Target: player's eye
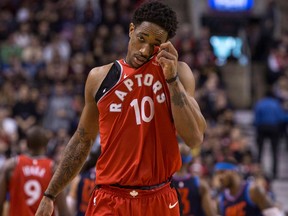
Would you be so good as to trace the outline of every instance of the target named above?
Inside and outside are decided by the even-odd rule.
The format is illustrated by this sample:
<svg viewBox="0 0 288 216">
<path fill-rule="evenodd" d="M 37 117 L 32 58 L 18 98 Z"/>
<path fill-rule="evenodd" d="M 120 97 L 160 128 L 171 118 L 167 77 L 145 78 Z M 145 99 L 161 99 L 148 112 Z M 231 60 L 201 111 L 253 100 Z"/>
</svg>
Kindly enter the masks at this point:
<svg viewBox="0 0 288 216">
<path fill-rule="evenodd" d="M 143 36 L 137 36 L 137 37 L 140 42 L 144 42 L 145 40 Z"/>
</svg>

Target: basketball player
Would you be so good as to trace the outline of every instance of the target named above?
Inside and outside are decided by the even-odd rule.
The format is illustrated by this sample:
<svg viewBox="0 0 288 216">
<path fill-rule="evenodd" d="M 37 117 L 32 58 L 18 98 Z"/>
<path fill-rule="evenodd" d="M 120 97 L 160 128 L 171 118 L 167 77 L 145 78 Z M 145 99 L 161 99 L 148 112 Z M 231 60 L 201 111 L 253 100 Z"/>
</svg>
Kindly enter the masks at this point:
<svg viewBox="0 0 288 216">
<path fill-rule="evenodd" d="M 95 167 L 90 168 L 90 169 L 80 173 L 72 182 L 70 188 L 69 193 L 66 200 L 67 200 L 67 204 L 70 210 L 72 216 L 73 215 L 80 216 L 84 216 L 87 209 L 90 197 L 91 194 L 95 186 L 95 179 L 96 175 L 95 171 Z"/>
<path fill-rule="evenodd" d="M 198 105 L 194 98 L 195 82 L 192 71 L 185 62 L 178 62 L 177 51 L 169 40 L 175 35 L 177 27 L 176 13 L 169 7 L 160 1 L 153 1 L 142 4 L 135 12 L 129 27 L 129 38 L 128 51 L 125 59 L 121 59 L 113 63 L 92 69 L 86 81 L 85 94 L 85 104 L 76 133 L 72 137 L 67 146 L 63 158 L 46 191 L 38 210 L 37 216 L 50 215 L 53 209 L 53 200 L 77 174 L 80 170 L 99 130 L 101 142 L 101 154 L 96 165 L 96 181 L 97 187 L 90 199 L 86 215 L 140 215 L 159 215 L 172 216 L 180 214 L 176 190 L 170 186 L 170 180 L 174 172 L 180 168 L 181 162 L 176 135 L 176 131 L 190 147 L 200 146 L 206 125 Z"/>
<path fill-rule="evenodd" d="M 215 173 L 216 177 L 219 181 L 221 188 L 225 190 L 220 194 L 219 203 L 219 210 L 222 216 L 274 216 L 283 216 L 279 209 L 275 207 L 270 198 L 267 194 L 264 189 L 260 188 L 259 185 L 254 182 L 244 181 L 239 173 L 239 169 L 237 165 L 234 160 L 229 159 L 222 162 L 220 162 L 215 165 Z"/>
<path fill-rule="evenodd" d="M 182 160 L 182 166 L 180 170 L 173 175 L 173 179 L 176 187 L 181 197 L 182 206 L 182 210 L 183 216 L 216 216 L 216 209 L 213 203 L 210 193 L 210 188 L 207 183 L 207 182 L 197 176 L 193 176 L 189 171 L 189 166 L 192 162 L 191 149 L 183 143 L 180 143 L 179 146 L 180 151 Z"/>
<path fill-rule="evenodd" d="M 35 126 L 27 130 L 27 140 L 28 154 L 22 154 L 16 157 L 11 158 L 6 161 L 0 175 L 0 214 L 3 210 L 3 205 L 6 199 L 7 192 L 10 198 L 9 201 L 9 216 L 34 216 L 42 197 L 43 192 L 45 191 L 52 176 L 53 172 L 53 161 L 45 157 L 46 146 L 48 141 L 45 136 L 45 132 L 42 128 Z M 56 204 L 60 215 L 68 215 L 68 212 L 65 199 L 64 194 L 60 193 L 56 200 Z"/>
<path fill-rule="evenodd" d="M 68 207 L 71 213 L 69 214 L 79 216 L 84 216 L 86 212 L 91 194 L 92 193 L 94 188 L 95 188 L 95 180 L 96 176 L 95 169 L 95 165 L 97 161 L 100 154 L 100 149 L 97 141 L 94 145 L 94 149 L 91 152 L 81 171 L 79 175 L 75 177 L 71 183 L 70 187 L 69 192 L 66 199 Z"/>
</svg>

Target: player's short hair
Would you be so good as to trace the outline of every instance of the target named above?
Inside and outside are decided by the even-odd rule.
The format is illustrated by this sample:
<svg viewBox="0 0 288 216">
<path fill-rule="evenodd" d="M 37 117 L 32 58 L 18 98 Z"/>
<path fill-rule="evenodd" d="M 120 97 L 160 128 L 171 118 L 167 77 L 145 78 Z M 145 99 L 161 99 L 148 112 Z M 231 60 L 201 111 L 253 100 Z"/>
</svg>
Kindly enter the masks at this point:
<svg viewBox="0 0 288 216">
<path fill-rule="evenodd" d="M 27 143 L 27 147 L 32 150 L 38 150 L 47 146 L 48 140 L 46 133 L 46 132 L 42 127 L 38 126 L 33 126 L 27 130 L 26 137 Z"/>
<path fill-rule="evenodd" d="M 169 6 L 161 2 L 157 1 L 151 1 L 144 3 L 137 8 L 134 13 L 132 19 L 133 24 L 137 27 L 137 25 L 139 25 L 143 22 L 145 21 L 153 23 L 163 28 L 168 34 L 168 39 L 173 38 L 176 34 L 176 32 L 178 24 L 176 12 L 172 10 Z"/>
</svg>

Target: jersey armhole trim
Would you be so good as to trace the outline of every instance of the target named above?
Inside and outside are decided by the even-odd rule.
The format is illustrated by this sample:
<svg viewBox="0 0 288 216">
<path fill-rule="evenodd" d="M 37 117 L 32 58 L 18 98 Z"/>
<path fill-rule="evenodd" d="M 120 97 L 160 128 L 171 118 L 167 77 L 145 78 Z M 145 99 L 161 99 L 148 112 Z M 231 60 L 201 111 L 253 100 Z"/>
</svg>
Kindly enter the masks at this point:
<svg viewBox="0 0 288 216">
<path fill-rule="evenodd" d="M 223 215 L 224 215 L 225 212 L 224 211 L 225 207 L 224 209 L 224 194 L 221 194 L 219 198 L 219 210 L 222 216 Z"/>
<path fill-rule="evenodd" d="M 200 181 L 198 176 L 195 176 L 194 179 L 195 184 L 198 189 L 199 189 L 200 185 Z"/>
<path fill-rule="evenodd" d="M 244 194 L 246 201 L 247 199 L 248 204 L 252 206 L 256 206 L 256 205 L 252 200 L 250 196 L 250 191 L 251 185 L 249 182 L 245 189 L 245 194 Z"/>
<path fill-rule="evenodd" d="M 97 92 L 96 93 L 94 98 L 96 102 L 97 103 L 118 83 L 121 79 L 123 70 L 122 66 L 118 60 L 116 60 L 111 67 L 108 72 L 106 76 L 102 82 Z"/>
</svg>

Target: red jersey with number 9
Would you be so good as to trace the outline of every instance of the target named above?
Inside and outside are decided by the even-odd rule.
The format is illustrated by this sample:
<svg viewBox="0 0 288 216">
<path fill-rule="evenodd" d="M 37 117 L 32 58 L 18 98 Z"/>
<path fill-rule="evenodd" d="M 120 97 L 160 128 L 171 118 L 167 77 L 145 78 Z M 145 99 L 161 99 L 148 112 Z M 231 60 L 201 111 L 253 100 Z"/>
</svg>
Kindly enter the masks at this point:
<svg viewBox="0 0 288 216">
<path fill-rule="evenodd" d="M 101 143 L 101 154 L 97 162 L 96 170 L 96 184 L 116 184 L 134 186 L 148 186 L 162 183 L 172 176 L 172 174 L 180 168 L 181 162 L 176 135 L 176 131 L 173 122 L 169 90 L 165 80 L 161 66 L 156 61 L 154 57 L 138 69 L 132 68 L 123 60 L 116 61 L 121 71 L 119 81 L 100 98 L 97 104 L 99 111 L 99 128 Z"/>
<path fill-rule="evenodd" d="M 34 216 L 36 212 L 40 202 L 52 176 L 52 160 L 43 157 L 41 158 L 31 158 L 25 155 L 21 155 L 17 157 L 17 164 L 14 170 L 10 179 L 9 189 L 10 197 L 10 201 L 9 216 L 17 216 L 19 215 L 24 216 Z"/>
</svg>

